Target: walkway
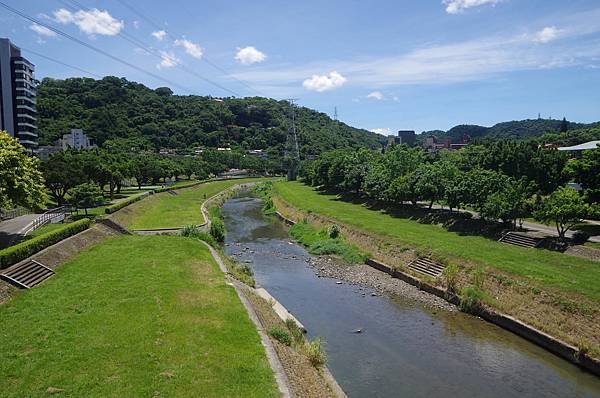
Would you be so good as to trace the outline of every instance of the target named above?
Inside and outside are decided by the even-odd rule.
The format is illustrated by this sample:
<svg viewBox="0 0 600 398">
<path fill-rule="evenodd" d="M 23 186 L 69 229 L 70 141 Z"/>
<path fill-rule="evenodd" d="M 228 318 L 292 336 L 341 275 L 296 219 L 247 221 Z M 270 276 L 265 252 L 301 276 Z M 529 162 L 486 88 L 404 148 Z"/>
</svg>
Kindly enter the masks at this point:
<svg viewBox="0 0 600 398">
<path fill-rule="evenodd" d="M 0 249 L 4 248 L 16 243 L 24 237 L 27 228 L 40 214 L 27 214 L 6 221 L 0 222 Z"/>
</svg>

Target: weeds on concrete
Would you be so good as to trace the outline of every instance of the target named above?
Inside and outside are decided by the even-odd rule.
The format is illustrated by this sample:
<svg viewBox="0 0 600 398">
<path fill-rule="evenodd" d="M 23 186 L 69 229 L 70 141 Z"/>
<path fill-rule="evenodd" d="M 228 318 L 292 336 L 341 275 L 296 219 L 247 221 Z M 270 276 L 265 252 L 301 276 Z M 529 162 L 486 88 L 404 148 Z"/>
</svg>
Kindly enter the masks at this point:
<svg viewBox="0 0 600 398">
<path fill-rule="evenodd" d="M 286 331 L 278 327 L 272 327 L 268 332 L 269 335 L 278 341 L 287 346 L 291 346 L 292 342 L 292 336 Z"/>
</svg>

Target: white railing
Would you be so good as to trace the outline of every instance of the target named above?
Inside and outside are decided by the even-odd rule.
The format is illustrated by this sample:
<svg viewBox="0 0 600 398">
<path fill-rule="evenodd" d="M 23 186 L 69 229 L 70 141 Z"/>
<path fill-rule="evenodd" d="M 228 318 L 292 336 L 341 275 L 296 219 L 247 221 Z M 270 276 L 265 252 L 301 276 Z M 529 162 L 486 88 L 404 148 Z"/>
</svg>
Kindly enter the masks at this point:
<svg viewBox="0 0 600 398">
<path fill-rule="evenodd" d="M 62 221 L 65 217 L 65 213 L 70 212 L 70 208 L 66 206 L 62 206 L 52 209 L 48 210 L 35 219 L 30 225 L 25 234 L 26 235 L 31 232 L 40 227 L 55 220 Z"/>
</svg>

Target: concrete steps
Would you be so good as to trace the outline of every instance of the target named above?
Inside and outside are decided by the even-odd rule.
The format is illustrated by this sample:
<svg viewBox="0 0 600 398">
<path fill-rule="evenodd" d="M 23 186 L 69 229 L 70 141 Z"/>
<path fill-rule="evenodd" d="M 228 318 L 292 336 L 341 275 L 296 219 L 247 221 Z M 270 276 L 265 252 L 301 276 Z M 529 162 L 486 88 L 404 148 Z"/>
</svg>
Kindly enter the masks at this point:
<svg viewBox="0 0 600 398">
<path fill-rule="evenodd" d="M 531 248 L 537 247 L 541 243 L 543 239 L 525 235 L 520 234 L 513 232 L 508 232 L 503 236 L 499 240 L 499 242 L 510 244 L 522 247 Z"/>
<path fill-rule="evenodd" d="M 445 265 L 438 263 L 433 260 L 429 258 L 423 257 L 419 257 L 414 260 L 407 265 L 408 268 L 414 271 L 436 278 L 440 276 L 443 272 L 446 267 Z"/>
<path fill-rule="evenodd" d="M 9 268 L 0 274 L 0 278 L 20 288 L 24 288 L 28 289 L 37 285 L 56 273 L 52 270 L 39 262 L 34 260 L 31 260 L 26 262 Z"/>
</svg>

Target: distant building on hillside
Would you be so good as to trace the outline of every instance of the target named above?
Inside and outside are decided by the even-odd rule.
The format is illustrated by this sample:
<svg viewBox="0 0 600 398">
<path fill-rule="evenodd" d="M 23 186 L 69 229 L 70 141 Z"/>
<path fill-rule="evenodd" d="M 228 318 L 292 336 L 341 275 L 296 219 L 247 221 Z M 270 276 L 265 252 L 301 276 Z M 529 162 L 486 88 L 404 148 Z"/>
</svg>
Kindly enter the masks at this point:
<svg viewBox="0 0 600 398">
<path fill-rule="evenodd" d="M 34 65 L 26 59 L 21 56 L 21 49 L 13 44 L 6 38 L 0 38 L 0 130 L 5 130 L 13 137 L 18 139 L 25 148 L 33 153 L 37 151 L 38 143 L 38 138 L 36 122 L 37 118 L 36 103 L 36 82 L 34 76 Z"/>
<path fill-rule="evenodd" d="M 248 154 L 254 156 L 261 158 L 268 158 L 268 154 L 265 150 L 259 149 L 251 149 L 253 150 L 248 150 Z"/>
<path fill-rule="evenodd" d="M 82 129 L 71 129 L 70 133 L 64 134 L 58 141 L 58 145 L 61 146 L 62 150 L 66 150 L 70 148 L 78 150 L 85 149 L 89 148 L 93 146 L 92 141 L 83 131 Z"/>
<path fill-rule="evenodd" d="M 80 150 L 92 148 L 96 147 L 88 136 L 84 133 L 82 129 L 71 129 L 70 133 L 65 134 L 55 142 L 55 145 L 43 146 L 38 146 L 37 153 L 41 160 L 47 160 L 52 154 L 70 149 Z"/>
<path fill-rule="evenodd" d="M 416 141 L 416 134 L 414 130 L 399 130 L 397 136 L 388 136 L 388 146 L 397 145 L 402 145 L 402 144 L 406 145 L 411 146 L 415 145 Z"/>
</svg>

